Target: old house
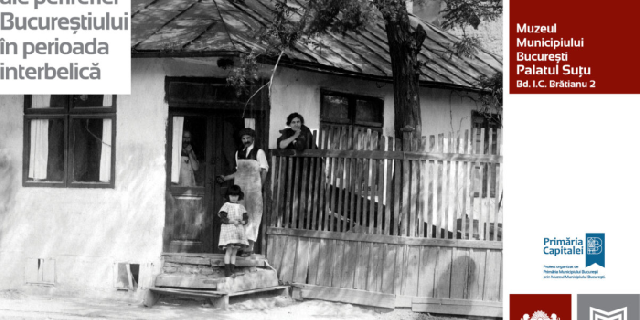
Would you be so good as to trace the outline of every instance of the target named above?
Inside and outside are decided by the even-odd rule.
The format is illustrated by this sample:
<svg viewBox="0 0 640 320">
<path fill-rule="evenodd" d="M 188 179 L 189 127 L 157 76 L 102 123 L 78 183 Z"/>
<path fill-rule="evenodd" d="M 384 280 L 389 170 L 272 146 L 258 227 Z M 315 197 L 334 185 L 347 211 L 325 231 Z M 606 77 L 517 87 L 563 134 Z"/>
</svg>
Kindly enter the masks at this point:
<svg viewBox="0 0 640 320">
<path fill-rule="evenodd" d="M 298 112 L 305 116 L 305 124 L 317 133 L 318 149 L 301 153 L 268 151 L 271 170 L 265 192 L 265 214 L 257 251 L 276 269 L 281 282 L 303 284 L 303 296 L 314 297 L 312 286 L 380 293 L 388 307 L 389 297 L 398 297 L 392 305 L 419 309 L 434 306 L 438 312 L 501 316 L 501 209 L 499 205 L 500 123 L 477 110 L 478 79 L 502 70 L 501 57 L 482 51 L 467 59 L 449 53 L 456 38 L 412 16 L 428 33 L 419 57 L 426 62 L 420 76 L 423 139 L 416 138 L 414 148 L 388 149 L 394 138 L 393 88 L 390 62 L 382 24 L 376 23 L 362 33 L 326 36 L 283 56 L 279 63 L 267 57 L 261 60 L 260 84 L 273 80 L 267 88 L 240 96 L 224 81 L 239 56 L 261 46 L 253 36 L 271 15 L 268 0 L 229 1 L 225 0 L 138 0 L 132 4 L 132 87 L 130 96 L 0 96 L 0 262 L 0 289 L 16 289 L 54 294 L 139 299 L 162 271 L 167 258 L 208 257 L 221 252 L 217 246 L 219 223 L 215 217 L 227 185 L 215 184 L 214 176 L 234 170 L 234 152 L 239 146 L 238 130 L 246 126 L 257 129 L 257 146 L 273 151 L 288 114 Z M 184 132 L 188 133 L 198 164 L 180 165 Z M 313 172 L 311 180 L 292 185 L 290 177 Z M 191 179 L 181 178 L 180 170 L 190 170 Z M 331 260 L 315 261 L 320 255 Z"/>
</svg>

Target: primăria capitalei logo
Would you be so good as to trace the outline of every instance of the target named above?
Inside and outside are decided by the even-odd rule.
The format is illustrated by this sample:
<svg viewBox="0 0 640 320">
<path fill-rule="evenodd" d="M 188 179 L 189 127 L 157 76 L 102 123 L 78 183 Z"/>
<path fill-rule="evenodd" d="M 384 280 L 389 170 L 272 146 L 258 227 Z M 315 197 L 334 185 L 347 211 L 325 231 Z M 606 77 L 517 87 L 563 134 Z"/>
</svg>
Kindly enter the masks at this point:
<svg viewBox="0 0 640 320">
<path fill-rule="evenodd" d="M 597 234 L 586 234 L 586 266 L 590 266 L 596 263 L 598 266 L 605 267 L 605 233 L 599 233 Z"/>
</svg>

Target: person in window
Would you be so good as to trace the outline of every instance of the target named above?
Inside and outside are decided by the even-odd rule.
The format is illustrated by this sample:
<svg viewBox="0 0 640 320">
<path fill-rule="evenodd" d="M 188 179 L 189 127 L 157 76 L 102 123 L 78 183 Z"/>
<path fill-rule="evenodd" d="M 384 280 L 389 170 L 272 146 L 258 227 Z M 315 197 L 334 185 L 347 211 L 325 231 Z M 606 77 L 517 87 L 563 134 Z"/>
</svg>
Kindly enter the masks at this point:
<svg viewBox="0 0 640 320">
<path fill-rule="evenodd" d="M 181 156 L 181 161 L 179 183 L 180 186 L 196 186 L 195 176 L 194 171 L 197 171 L 199 168 L 199 163 L 196 156 L 191 143 L 191 135 L 190 131 L 184 130 L 183 134 Z"/>
<path fill-rule="evenodd" d="M 277 139 L 278 149 L 293 149 L 301 151 L 307 149 L 315 149 L 315 143 L 310 129 L 304 125 L 304 118 L 298 112 L 290 114 L 287 118 L 287 124 L 288 128 L 281 130 L 280 129 L 281 137 Z"/>
</svg>

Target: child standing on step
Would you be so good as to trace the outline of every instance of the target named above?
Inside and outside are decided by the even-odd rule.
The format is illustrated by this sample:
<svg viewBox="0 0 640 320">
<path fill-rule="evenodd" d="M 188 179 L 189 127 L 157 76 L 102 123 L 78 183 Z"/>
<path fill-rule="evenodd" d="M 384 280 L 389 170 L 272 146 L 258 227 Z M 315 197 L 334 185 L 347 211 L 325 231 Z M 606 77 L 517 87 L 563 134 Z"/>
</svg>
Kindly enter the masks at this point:
<svg viewBox="0 0 640 320">
<path fill-rule="evenodd" d="M 220 210 L 219 215 L 222 221 L 219 243 L 219 247 L 225 250 L 224 262 L 225 264 L 225 277 L 229 277 L 234 275 L 235 260 L 238 249 L 248 247 L 248 242 L 245 233 L 244 226 L 248 221 L 248 214 L 244 206 L 238 202 L 243 199 L 244 195 L 240 187 L 236 185 L 229 187 L 225 195 L 226 201 Z"/>
</svg>

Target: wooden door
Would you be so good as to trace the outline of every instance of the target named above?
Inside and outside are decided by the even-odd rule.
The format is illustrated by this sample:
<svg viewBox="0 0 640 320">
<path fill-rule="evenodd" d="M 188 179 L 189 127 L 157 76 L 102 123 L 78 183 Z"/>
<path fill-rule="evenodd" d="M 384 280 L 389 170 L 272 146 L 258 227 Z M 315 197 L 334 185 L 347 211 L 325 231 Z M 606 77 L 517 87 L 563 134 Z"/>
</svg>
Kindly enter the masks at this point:
<svg viewBox="0 0 640 320">
<path fill-rule="evenodd" d="M 203 114 L 189 114 L 175 112 L 170 114 L 168 127 L 167 150 L 167 182 L 166 205 L 166 218 L 164 234 L 164 252 L 208 252 L 206 243 L 211 241 L 207 235 L 211 218 L 209 216 L 212 191 L 212 136 L 213 124 L 210 116 Z"/>
<path fill-rule="evenodd" d="M 215 176 L 232 173 L 235 169 L 235 152 L 239 146 L 240 141 L 236 134 L 244 127 L 244 120 L 240 114 L 230 113 L 223 114 L 202 111 L 194 113 L 171 112 L 169 119 L 167 145 L 167 186 L 164 240 L 164 252 L 200 253 L 222 253 L 217 246 L 220 229 L 220 222 L 217 215 L 219 209 L 224 203 L 224 194 L 232 182 L 221 184 L 215 183 Z"/>
</svg>

